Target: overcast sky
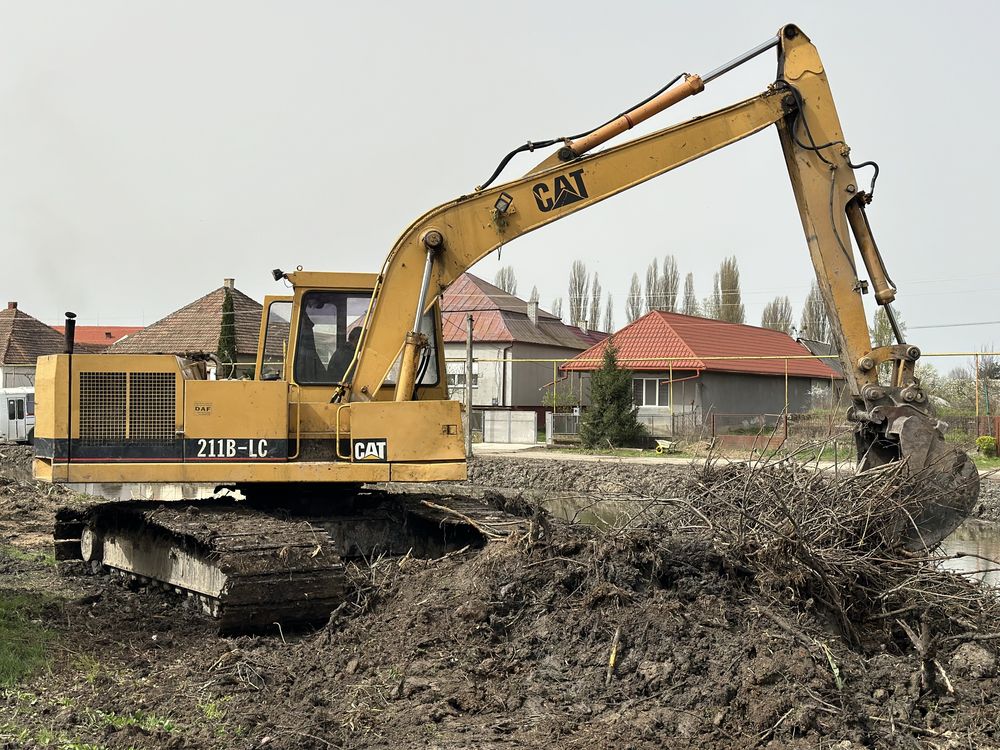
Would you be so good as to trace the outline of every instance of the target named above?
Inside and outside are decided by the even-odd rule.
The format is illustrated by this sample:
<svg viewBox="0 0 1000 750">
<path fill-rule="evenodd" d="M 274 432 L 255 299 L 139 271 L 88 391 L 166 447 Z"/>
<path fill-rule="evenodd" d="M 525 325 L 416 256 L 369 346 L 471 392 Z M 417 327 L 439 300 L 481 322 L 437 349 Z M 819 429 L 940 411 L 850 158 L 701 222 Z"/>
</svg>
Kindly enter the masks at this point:
<svg viewBox="0 0 1000 750">
<path fill-rule="evenodd" d="M 869 218 L 899 292 L 898 308 L 924 352 L 970 350 L 1000 341 L 1000 324 L 916 330 L 919 326 L 1000 321 L 1000 252 L 993 228 L 1000 203 L 996 94 L 998 5 L 986 2 L 693 3 L 385 2 L 54 2 L 0 1 L 0 294 L 53 325 L 71 308 L 84 324 L 148 324 L 235 276 L 238 287 L 255 298 L 283 291 L 268 275 L 273 267 L 376 272 L 398 234 L 419 214 L 482 183 L 503 154 L 520 143 L 586 130 L 649 94 L 680 71 L 704 73 L 771 36 L 785 21 L 800 24 L 824 58 L 854 161 L 876 159 L 882 168 Z M 502 264 L 514 265 L 521 297 L 537 284 L 544 308 L 566 293 L 569 264 L 581 258 L 612 294 L 620 327 L 631 273 L 672 252 L 704 298 L 721 258 L 735 253 L 739 261 L 747 322 L 758 324 L 764 304 L 776 295 L 789 295 L 797 320 L 813 274 L 775 133 L 772 129 L 519 240 L 472 269 L 488 281 Z M 638 129 L 642 133 L 755 95 L 775 77 L 771 51 Z M 521 156 L 505 174 L 514 179 L 545 155 Z"/>
</svg>

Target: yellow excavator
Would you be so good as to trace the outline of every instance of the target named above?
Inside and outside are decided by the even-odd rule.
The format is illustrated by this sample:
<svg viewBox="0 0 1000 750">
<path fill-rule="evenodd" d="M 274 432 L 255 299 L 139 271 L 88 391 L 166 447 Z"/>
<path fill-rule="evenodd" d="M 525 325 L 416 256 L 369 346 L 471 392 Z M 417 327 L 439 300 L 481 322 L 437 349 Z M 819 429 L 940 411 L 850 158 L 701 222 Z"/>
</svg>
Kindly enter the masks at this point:
<svg viewBox="0 0 1000 750">
<path fill-rule="evenodd" d="M 448 398 L 438 299 L 458 276 L 497 248 L 527 233 L 772 126 L 777 133 L 851 398 L 860 471 L 900 460 L 927 479 L 927 503 L 919 515 L 908 520 L 907 548 L 936 544 L 965 518 L 979 495 L 978 472 L 965 454 L 947 445 L 913 369 L 921 351 L 905 342 L 888 306 L 896 295 L 865 215 L 874 185 L 862 191 L 854 170 L 878 165 L 852 162 L 820 57 L 807 36 L 795 25 L 785 25 L 777 35 L 704 76 L 682 75 L 631 110 L 584 134 L 523 145 L 506 156 L 486 184 L 422 215 L 401 234 L 378 274 L 273 271 L 292 293 L 265 298 L 254 380 L 208 380 L 205 364 L 172 356 L 111 356 L 72 353 L 72 319 L 67 321 L 67 353 L 38 359 L 35 475 L 42 480 L 73 485 L 236 487 L 246 499 L 111 502 L 59 516 L 56 533 L 57 554 L 186 592 L 234 629 L 279 621 L 323 617 L 345 594 L 341 559 L 377 548 L 435 552 L 476 543 L 480 507 L 461 497 L 414 507 L 399 494 L 364 488 L 372 484 L 466 479 L 461 405 Z M 594 148 L 702 89 L 728 71 L 771 49 L 777 50 L 777 77 L 757 97 L 594 153 Z M 868 292 L 888 313 L 897 343 L 873 347 L 861 298 Z M 492 183 L 516 154 L 548 147 L 554 152 L 525 176 L 496 186 Z"/>
</svg>

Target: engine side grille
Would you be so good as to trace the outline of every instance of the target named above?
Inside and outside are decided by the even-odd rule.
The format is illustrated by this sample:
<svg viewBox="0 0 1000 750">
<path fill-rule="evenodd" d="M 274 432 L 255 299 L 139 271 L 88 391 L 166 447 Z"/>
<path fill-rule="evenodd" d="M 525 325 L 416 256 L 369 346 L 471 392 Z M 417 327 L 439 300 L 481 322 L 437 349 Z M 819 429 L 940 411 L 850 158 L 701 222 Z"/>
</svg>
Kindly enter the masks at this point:
<svg viewBox="0 0 1000 750">
<path fill-rule="evenodd" d="M 142 442 L 170 442 L 175 440 L 175 381 L 176 375 L 172 373 L 150 372 L 133 372 L 128 375 L 130 379 L 129 398 L 129 434 L 131 441 Z"/>
<path fill-rule="evenodd" d="M 124 441 L 126 433 L 126 372 L 81 372 L 80 377 L 80 437 L 82 442 L 89 444 L 104 444 Z"/>
</svg>

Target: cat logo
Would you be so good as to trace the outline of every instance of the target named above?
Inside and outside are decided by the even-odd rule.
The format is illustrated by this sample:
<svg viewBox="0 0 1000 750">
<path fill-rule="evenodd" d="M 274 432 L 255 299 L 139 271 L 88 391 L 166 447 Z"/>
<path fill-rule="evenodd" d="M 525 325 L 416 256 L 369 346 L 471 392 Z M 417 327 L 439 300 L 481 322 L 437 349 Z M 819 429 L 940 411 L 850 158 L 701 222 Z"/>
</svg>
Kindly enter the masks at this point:
<svg viewBox="0 0 1000 750">
<path fill-rule="evenodd" d="M 387 460 L 387 439 L 360 439 L 358 440 L 353 440 L 353 457 L 355 461 L 384 462 Z"/>
<path fill-rule="evenodd" d="M 587 189 L 583 179 L 583 170 L 582 168 L 565 175 L 560 175 L 556 177 L 551 188 L 544 182 L 537 183 L 532 189 L 539 211 L 548 212 L 556 208 L 560 208 L 585 199 L 589 197 Z"/>
</svg>

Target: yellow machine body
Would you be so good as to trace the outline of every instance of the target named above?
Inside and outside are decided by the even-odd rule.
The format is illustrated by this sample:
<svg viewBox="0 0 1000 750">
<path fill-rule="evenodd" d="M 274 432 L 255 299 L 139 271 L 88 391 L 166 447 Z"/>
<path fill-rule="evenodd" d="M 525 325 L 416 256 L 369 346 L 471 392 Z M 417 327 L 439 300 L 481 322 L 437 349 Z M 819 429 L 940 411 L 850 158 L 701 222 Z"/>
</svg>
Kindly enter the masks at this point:
<svg viewBox="0 0 1000 750">
<path fill-rule="evenodd" d="M 373 274 L 289 273 L 294 295 L 266 298 L 254 380 L 208 380 L 206 364 L 168 355 L 61 354 L 39 358 L 37 368 L 36 477 L 60 483 L 280 483 L 422 481 L 466 479 L 460 403 L 446 399 L 439 315 L 433 315 L 434 373 L 415 389 L 415 400 L 395 403 L 391 384 L 369 401 L 331 402 L 334 383 L 297 382 L 296 363 L 303 361 L 303 339 L 289 334 L 302 328 L 300 319 L 312 294 L 349 295 L 367 310 L 376 278 Z M 268 325 L 272 305 L 288 306 L 287 325 Z M 289 375 L 285 379 L 263 379 L 269 367 Z"/>
</svg>

